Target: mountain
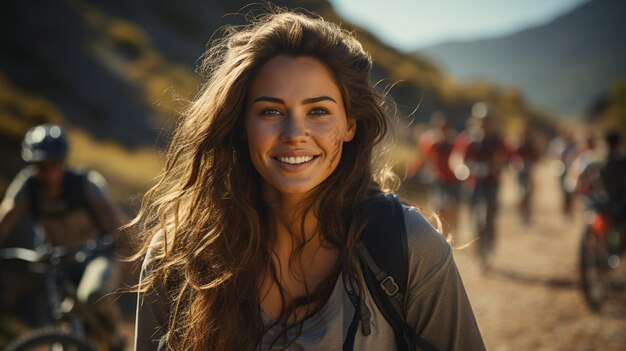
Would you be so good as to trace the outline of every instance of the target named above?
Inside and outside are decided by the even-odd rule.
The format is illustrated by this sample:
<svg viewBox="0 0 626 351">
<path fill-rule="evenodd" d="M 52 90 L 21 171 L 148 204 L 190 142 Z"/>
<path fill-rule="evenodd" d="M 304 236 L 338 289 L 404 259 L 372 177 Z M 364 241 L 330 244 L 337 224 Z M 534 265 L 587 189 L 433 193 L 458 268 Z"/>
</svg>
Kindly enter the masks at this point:
<svg viewBox="0 0 626 351">
<path fill-rule="evenodd" d="M 626 78 L 626 41 L 623 36 L 626 31 L 626 0 L 592 0 L 547 24 L 515 33 L 501 38 L 463 42 L 452 42 L 418 50 L 417 54 L 438 61 L 447 72 L 461 81 L 476 79 L 487 79 L 501 84 L 518 86 L 532 103 L 562 114 L 578 114 L 583 112 L 593 100 L 606 91 L 617 81 Z"/>
<path fill-rule="evenodd" d="M 191 99 L 200 85 L 195 71 L 198 61 L 216 30 L 225 25 L 242 23 L 247 15 L 257 13 L 262 5 L 250 5 L 244 0 L 205 1 L 201 0 L 133 0 L 58 0 L 54 1 L 3 1 L 0 6 L 0 194 L 23 163 L 19 157 L 20 142 L 27 129 L 39 123 L 50 122 L 66 125 L 70 135 L 70 162 L 99 170 L 109 181 L 117 199 L 130 207 L 153 182 L 163 163 L 159 156 L 186 100 Z M 426 122 L 434 111 L 444 110 L 456 127 L 462 127 L 474 101 L 487 101 L 505 122 L 513 117 L 530 119 L 541 125 L 549 125 L 540 113 L 529 109 L 520 93 L 483 83 L 460 85 L 452 81 L 428 59 L 404 54 L 382 42 L 369 32 L 342 19 L 326 0 L 275 0 L 273 5 L 291 8 L 301 7 L 313 11 L 355 33 L 374 60 L 372 81 L 397 104 L 399 120 L 411 126 Z M 412 127 L 401 129 L 409 134 Z"/>
</svg>

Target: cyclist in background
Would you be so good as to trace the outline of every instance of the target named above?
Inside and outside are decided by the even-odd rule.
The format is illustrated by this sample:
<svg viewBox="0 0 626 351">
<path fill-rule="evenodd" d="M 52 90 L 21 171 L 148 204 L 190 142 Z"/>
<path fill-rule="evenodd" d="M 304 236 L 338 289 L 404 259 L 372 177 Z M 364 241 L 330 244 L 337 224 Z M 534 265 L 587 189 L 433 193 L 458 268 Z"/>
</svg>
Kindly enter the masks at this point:
<svg viewBox="0 0 626 351">
<path fill-rule="evenodd" d="M 601 170 L 607 157 L 606 151 L 593 134 L 583 135 L 583 141 L 579 147 L 577 154 L 568 168 L 565 177 L 565 186 L 572 191 L 573 201 L 575 201 L 590 194 L 601 194 L 604 198 L 606 195 L 605 184 L 602 183 Z"/>
<path fill-rule="evenodd" d="M 531 221 L 531 205 L 534 189 L 534 183 L 532 171 L 535 165 L 541 156 L 541 152 L 530 131 L 526 126 L 520 132 L 518 140 L 512 146 L 510 163 L 510 167 L 515 171 L 517 178 L 520 194 L 519 210 L 524 224 L 529 225 Z"/>
<path fill-rule="evenodd" d="M 608 153 L 606 159 L 601 168 L 600 174 L 605 191 L 608 194 L 609 208 L 612 217 L 619 229 L 621 235 L 619 251 L 623 254 L 626 248 L 626 156 L 620 148 L 622 139 L 622 135 L 618 132 L 612 131 L 605 134 L 605 138 L 608 148 Z"/>
<path fill-rule="evenodd" d="M 438 213 L 441 219 L 444 229 L 444 233 L 453 231 L 456 227 L 459 195 L 459 181 L 455 176 L 450 167 L 450 159 L 453 149 L 456 132 L 451 126 L 443 112 L 436 112 L 431 118 L 430 124 L 431 128 L 424 132 L 421 136 L 418 142 L 418 147 L 422 156 L 418 164 L 415 165 L 414 172 L 422 170 L 430 185 L 432 185 L 429 206 L 432 210 Z"/>
<path fill-rule="evenodd" d="M 494 123 L 494 116 L 484 103 L 476 103 L 472 109 L 472 115 L 478 128 L 469 133 L 469 141 L 466 147 L 463 162 L 467 168 L 469 174 L 465 181 L 465 185 L 469 190 L 469 204 L 476 230 L 476 234 L 480 240 L 478 244 L 481 254 L 483 268 L 487 268 L 489 257 L 492 252 L 496 237 L 495 222 L 495 216 L 498 209 L 497 198 L 500 181 L 500 175 L 510 156 L 510 153 L 502 138 L 496 129 Z M 485 208 L 480 209 L 483 203 Z"/>
<path fill-rule="evenodd" d="M 469 175 L 469 169 L 465 162 L 465 157 L 469 144 L 474 140 L 478 139 L 480 134 L 480 119 L 473 115 L 470 115 L 465 122 L 465 128 L 457 134 L 453 143 L 453 148 L 449 160 L 449 166 L 455 177 L 460 183 L 459 200 L 459 204 L 465 206 L 469 205 L 472 189 L 468 181 Z"/>
<path fill-rule="evenodd" d="M 69 169 L 66 165 L 68 142 L 63 129 L 58 125 L 45 124 L 34 127 L 27 132 L 22 144 L 22 157 L 29 165 L 20 171 L 10 185 L 0 207 L 0 248 L 7 239 L 22 220 L 29 217 L 34 224 L 43 232 L 46 243 L 53 246 L 86 244 L 89 240 L 101 238 L 111 235 L 119 245 L 125 243 L 118 228 L 123 224 L 124 216 L 109 196 L 105 180 L 100 174 L 94 171 L 84 172 Z M 122 315 L 109 293 L 113 291 L 119 278 L 119 272 L 112 248 L 86 262 L 68 267 L 68 273 L 77 285 L 77 297 L 83 302 L 87 303 L 109 328 L 115 340 L 110 340 L 113 349 L 123 347 L 123 339 L 119 336 L 118 327 Z M 9 294 L 11 289 L 3 289 Z"/>
<path fill-rule="evenodd" d="M 559 178 L 559 184 L 562 190 L 563 200 L 562 210 L 564 215 L 568 218 L 572 216 L 573 206 L 574 189 L 567 179 L 567 174 L 573 162 L 577 157 L 579 150 L 574 131 L 566 127 L 559 128 L 558 134 L 550 143 L 548 149 L 549 154 L 552 156 L 553 160 L 551 164 L 551 168 L 553 175 Z"/>
<path fill-rule="evenodd" d="M 606 216 L 608 226 L 605 234 L 609 249 L 608 265 L 612 268 L 617 268 L 620 264 L 620 258 L 624 251 L 626 240 L 626 160 L 619 147 L 621 136 L 617 132 L 611 131 L 606 134 L 604 139 L 607 147 L 606 154 L 596 144 L 595 140 L 590 136 L 586 139 L 586 149 L 581 152 L 570 168 L 569 181 L 575 186 L 576 192 L 587 205 Z"/>
</svg>

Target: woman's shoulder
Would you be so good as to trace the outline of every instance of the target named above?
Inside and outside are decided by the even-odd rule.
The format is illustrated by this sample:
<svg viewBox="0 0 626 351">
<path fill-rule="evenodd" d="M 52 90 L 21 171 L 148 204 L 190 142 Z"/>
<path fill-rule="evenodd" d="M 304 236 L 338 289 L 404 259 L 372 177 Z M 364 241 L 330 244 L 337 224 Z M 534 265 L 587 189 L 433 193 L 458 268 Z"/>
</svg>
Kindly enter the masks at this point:
<svg viewBox="0 0 626 351">
<path fill-rule="evenodd" d="M 408 243 L 417 244 L 433 248 L 433 247 L 448 248 L 450 247 L 448 242 L 444 236 L 429 222 L 420 210 L 412 206 L 402 204 L 407 235 Z"/>
<path fill-rule="evenodd" d="M 446 268 L 452 260 L 452 251 L 450 245 L 446 239 L 422 214 L 419 210 L 414 207 L 403 205 L 404 217 L 406 228 L 409 267 L 410 275 L 415 276 L 419 276 L 426 280 L 433 277 Z"/>
</svg>

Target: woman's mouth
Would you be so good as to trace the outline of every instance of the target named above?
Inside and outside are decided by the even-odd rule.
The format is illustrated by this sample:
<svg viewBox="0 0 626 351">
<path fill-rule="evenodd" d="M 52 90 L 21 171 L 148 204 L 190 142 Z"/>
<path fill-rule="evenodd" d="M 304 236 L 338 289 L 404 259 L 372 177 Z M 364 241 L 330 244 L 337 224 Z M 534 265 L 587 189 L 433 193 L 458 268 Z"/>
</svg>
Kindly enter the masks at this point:
<svg viewBox="0 0 626 351">
<path fill-rule="evenodd" d="M 293 165 L 296 165 L 305 163 L 309 162 L 315 158 L 314 156 L 284 156 L 280 156 L 275 158 L 282 163 Z"/>
</svg>

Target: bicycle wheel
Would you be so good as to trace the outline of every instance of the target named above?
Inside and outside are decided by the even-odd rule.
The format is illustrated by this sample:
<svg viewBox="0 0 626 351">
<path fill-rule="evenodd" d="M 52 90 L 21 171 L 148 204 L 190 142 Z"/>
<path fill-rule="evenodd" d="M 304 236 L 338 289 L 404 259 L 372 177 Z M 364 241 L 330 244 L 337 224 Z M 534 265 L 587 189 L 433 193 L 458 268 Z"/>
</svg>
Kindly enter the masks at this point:
<svg viewBox="0 0 626 351">
<path fill-rule="evenodd" d="M 583 294 L 587 303 L 592 310 L 596 311 L 600 310 L 605 299 L 607 291 L 606 264 L 608 254 L 606 241 L 593 234 L 589 228 L 586 228 L 581 240 L 580 251 L 580 263 L 581 285 Z"/>
<path fill-rule="evenodd" d="M 481 199 L 473 204 L 472 213 L 472 218 L 474 225 L 474 229 L 477 236 L 476 251 L 481 269 L 485 272 L 491 268 L 491 258 L 493 251 L 493 235 L 489 230 L 487 222 L 488 210 L 486 200 Z"/>
<path fill-rule="evenodd" d="M 69 331 L 53 327 L 47 327 L 34 330 L 15 340 L 6 347 L 3 351 L 98 351 L 95 347 L 84 338 Z"/>
</svg>

